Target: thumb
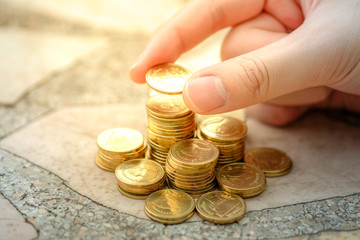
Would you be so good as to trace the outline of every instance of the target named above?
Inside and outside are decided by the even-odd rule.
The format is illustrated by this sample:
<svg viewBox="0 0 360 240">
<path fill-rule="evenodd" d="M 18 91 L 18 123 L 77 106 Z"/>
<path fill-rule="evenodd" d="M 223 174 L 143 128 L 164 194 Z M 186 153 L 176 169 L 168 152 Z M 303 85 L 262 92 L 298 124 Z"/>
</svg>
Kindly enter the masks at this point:
<svg viewBox="0 0 360 240">
<path fill-rule="evenodd" d="M 226 112 L 242 108 L 297 91 L 322 85 L 323 73 L 327 71 L 321 69 L 324 55 L 322 52 L 323 47 L 317 46 L 316 41 L 312 41 L 308 44 L 300 29 L 296 34 L 295 31 L 286 37 L 272 44 L 247 54 L 242 55 L 201 70 L 193 75 L 184 87 L 183 96 L 185 102 L 190 109 L 198 113 L 205 114 L 210 114 Z"/>
</svg>

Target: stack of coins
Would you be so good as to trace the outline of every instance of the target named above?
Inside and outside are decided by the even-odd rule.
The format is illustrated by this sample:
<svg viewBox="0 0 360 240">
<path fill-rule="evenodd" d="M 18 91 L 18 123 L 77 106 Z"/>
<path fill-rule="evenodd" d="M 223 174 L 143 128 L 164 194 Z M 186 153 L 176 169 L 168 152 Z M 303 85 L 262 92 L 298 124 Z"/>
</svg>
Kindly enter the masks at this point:
<svg viewBox="0 0 360 240">
<path fill-rule="evenodd" d="M 164 187 L 165 183 L 165 172 L 162 166 L 154 161 L 146 159 L 134 159 L 125 162 L 119 165 L 115 170 L 115 177 L 118 184 L 118 190 L 124 195 L 131 198 L 136 199 L 144 199 L 151 193 L 160 189 Z"/>
<path fill-rule="evenodd" d="M 146 105 L 148 120 L 148 129 L 147 129 L 149 141 L 149 145 L 151 146 L 150 153 L 151 158 L 159 163 L 163 166 L 165 166 L 166 158 L 170 147 L 175 143 L 181 140 L 194 137 L 196 128 L 195 115 L 190 109 L 188 109 L 184 103 L 181 95 L 167 95 L 160 94 L 152 96 L 146 103 Z"/>
<path fill-rule="evenodd" d="M 151 194 L 146 198 L 145 203 L 145 213 L 153 220 L 161 223 L 168 224 L 175 224 L 183 222 L 190 218 L 194 214 L 195 204 L 193 198 L 189 195 L 187 193 L 172 189 L 164 189 L 155 192 Z"/>
<path fill-rule="evenodd" d="M 203 195 L 197 200 L 196 205 L 196 209 L 198 214 L 202 219 L 218 224 L 225 224 L 232 223 L 241 219 L 245 215 L 246 209 L 246 205 L 244 200 L 240 197 L 234 194 L 222 191 L 213 191 Z"/>
<path fill-rule="evenodd" d="M 199 139 L 203 139 L 209 141 L 213 143 L 219 148 L 220 152 L 218 163 L 218 167 L 227 164 L 240 161 L 244 155 L 245 142 L 247 130 L 247 126 L 244 122 L 232 117 L 226 116 L 214 116 L 206 119 L 201 122 L 198 129 L 197 136 Z"/>
<path fill-rule="evenodd" d="M 256 148 L 250 150 L 246 153 L 244 158 L 244 162 L 254 165 L 261 169 L 264 173 L 266 177 L 275 177 L 282 176 L 290 172 L 292 168 L 292 162 L 289 156 L 284 152 L 280 150 L 272 148 Z"/>
<path fill-rule="evenodd" d="M 266 179 L 264 174 L 261 169 L 247 163 L 231 163 L 233 164 L 228 164 L 220 168 L 217 172 L 216 177 L 218 184 L 222 190 L 238 195 L 244 198 L 252 197 L 257 195 L 264 191 L 266 187 Z"/>
<path fill-rule="evenodd" d="M 199 139 L 188 139 L 175 143 L 170 150 L 167 159 L 165 169 L 169 186 L 176 189 L 187 192 L 194 197 L 197 197 L 215 188 L 215 168 L 219 154 L 218 148 L 213 144 L 207 141 Z"/>
<path fill-rule="evenodd" d="M 118 165 L 128 160 L 138 158 L 143 158 L 147 150 L 147 143 L 142 133 L 136 130 L 128 128 L 112 128 L 100 133 L 97 139 L 97 143 L 99 150 L 96 156 L 95 161 L 98 167 L 104 170 L 113 172 Z"/>
</svg>

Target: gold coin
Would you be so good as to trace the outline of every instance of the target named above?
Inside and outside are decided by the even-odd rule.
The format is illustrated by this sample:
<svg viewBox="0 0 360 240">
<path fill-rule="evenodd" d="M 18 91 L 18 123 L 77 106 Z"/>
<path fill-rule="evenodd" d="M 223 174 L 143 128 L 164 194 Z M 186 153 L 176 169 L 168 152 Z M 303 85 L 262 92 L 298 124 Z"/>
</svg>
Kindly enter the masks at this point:
<svg viewBox="0 0 360 240">
<path fill-rule="evenodd" d="M 126 184 L 134 186 L 144 186 L 153 184 L 159 182 L 163 178 L 165 173 L 163 168 L 157 163 L 151 160 L 143 159 L 132 159 L 134 160 L 129 160 L 119 165 L 115 170 L 115 175 L 118 180 Z"/>
<path fill-rule="evenodd" d="M 196 207 L 198 214 L 202 219 L 218 224 L 223 224 L 232 223 L 241 219 L 245 214 L 246 210 L 246 206 L 245 202 L 242 198 L 237 195 L 222 191 L 213 191 L 203 195 L 197 200 Z"/>
<path fill-rule="evenodd" d="M 247 127 L 245 123 L 238 119 L 232 117 L 226 116 L 213 116 L 215 117 L 210 117 L 202 121 L 199 126 L 200 131 L 203 137 L 205 137 L 210 140 L 222 142 L 227 141 L 238 141 L 245 137 L 247 131 Z"/>
<path fill-rule="evenodd" d="M 183 165 L 186 166 L 198 166 L 210 164 L 217 161 L 219 154 L 219 149 L 212 143 L 205 140 L 197 139 L 187 139 L 176 142 L 170 149 L 171 156 Z"/>
<path fill-rule="evenodd" d="M 261 169 L 257 167 L 247 163 L 233 163 L 224 166 L 219 169 L 216 175 L 216 178 L 221 188 L 229 192 L 240 195 L 242 197 L 251 197 L 260 194 L 265 189 L 266 183 L 266 179 L 264 174 Z"/>
<path fill-rule="evenodd" d="M 164 118 L 172 118 L 181 117 L 187 115 L 191 113 L 191 111 L 185 104 L 181 95 L 156 95 L 152 97 L 146 102 L 146 104 L 147 112 L 157 117 Z"/>
<path fill-rule="evenodd" d="M 103 170 L 111 172 L 114 172 L 114 168 L 112 168 L 104 164 L 98 154 L 97 154 L 95 158 L 95 162 L 97 166 Z"/>
<path fill-rule="evenodd" d="M 135 152 L 144 145 L 144 139 L 143 134 L 139 131 L 133 129 L 127 128 L 112 128 L 114 129 L 109 129 L 101 133 L 100 134 L 97 139 L 97 143 L 100 148 L 106 151 L 112 152 L 123 153 L 128 153 Z"/>
<path fill-rule="evenodd" d="M 143 194 L 145 195 L 139 194 L 135 194 L 128 192 L 123 189 L 118 185 L 118 191 L 124 196 L 132 199 L 139 200 L 145 200 L 148 196 L 150 194 Z"/>
<path fill-rule="evenodd" d="M 149 213 L 145 207 L 145 211 L 146 215 L 147 215 L 153 220 L 160 223 L 167 224 L 176 224 L 184 222 L 192 217 L 192 216 L 194 212 L 194 211 L 192 212 L 188 215 L 181 219 L 172 220 L 162 219 L 152 215 L 150 212 Z"/>
<path fill-rule="evenodd" d="M 151 193 L 145 200 L 145 213 L 151 218 L 155 220 L 174 221 L 180 220 L 181 221 L 185 221 L 190 214 L 192 214 L 195 208 L 195 204 L 193 198 L 189 194 L 173 189 L 164 189 Z"/>
<path fill-rule="evenodd" d="M 264 173 L 266 177 L 274 177 L 281 176 L 287 174 L 291 170 L 292 166 L 292 162 L 289 156 L 284 152 L 277 149 L 271 148 L 257 148 L 249 150 L 244 157 L 244 162 L 254 165 L 261 169 Z"/>
<path fill-rule="evenodd" d="M 146 74 L 146 81 L 149 86 L 153 89 L 161 93 L 170 95 L 177 94 L 181 94 L 186 83 L 192 73 L 187 69 L 179 65 L 171 63 L 161 64 L 150 68 Z"/>
</svg>

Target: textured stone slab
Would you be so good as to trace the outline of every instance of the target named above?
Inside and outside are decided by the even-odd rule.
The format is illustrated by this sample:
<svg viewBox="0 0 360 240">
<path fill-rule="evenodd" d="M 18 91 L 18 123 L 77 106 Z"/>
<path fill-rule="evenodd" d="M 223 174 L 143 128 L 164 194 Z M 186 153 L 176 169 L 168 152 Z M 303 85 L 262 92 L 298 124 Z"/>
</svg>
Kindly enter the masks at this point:
<svg viewBox="0 0 360 240">
<path fill-rule="evenodd" d="M 23 217 L 16 209 L 13 205 L 0 194 L 0 240 L 17 239 L 23 239 L 21 240 L 29 239 L 33 239 L 37 237 L 37 233 L 31 224 L 25 222 Z"/>
<path fill-rule="evenodd" d="M 112 208 L 137 216 L 144 217 L 143 208 L 143 202 L 125 198 L 117 192 L 113 174 L 102 171 L 95 166 L 94 159 L 97 149 L 95 141 L 97 136 L 102 130 L 112 127 L 130 127 L 144 131 L 146 127 L 145 109 L 143 104 L 135 104 L 131 106 L 127 105 L 114 106 L 67 108 L 54 113 L 28 125 L 23 129 L 7 137 L 0 142 L 0 146 L 41 166 L 58 175 L 67 181 L 70 187 L 94 200 Z M 248 211 L 259 210 L 355 193 L 360 192 L 360 180 L 358 158 L 360 151 L 358 147 L 360 142 L 360 129 L 337 122 L 329 121 L 322 116 L 314 115 L 290 127 L 284 128 L 269 127 L 251 119 L 248 120 L 249 131 L 247 149 L 258 146 L 270 146 L 279 148 L 287 152 L 294 161 L 294 170 L 286 176 L 279 178 L 268 179 L 268 188 L 259 196 L 246 200 Z"/>
<path fill-rule="evenodd" d="M 88 53 L 95 48 L 101 45 L 103 40 L 96 38 L 88 38 L 49 33 L 30 31 L 22 29 L 10 28 L 4 29 L 3 27 L 0 31 L 0 72 L 2 73 L 0 79 L 0 104 L 11 104 L 18 100 L 26 91 L 40 82 L 45 80 L 47 75 L 64 68 L 73 62 L 78 57 Z"/>
<path fill-rule="evenodd" d="M 139 31 L 152 32 L 164 21 L 169 18 L 184 5 L 185 0 L 174 0 L 176 1 L 160 0 L 147 1 L 139 0 L 79 0 L 75 1 L 69 0 L 55 0 L 49 1 L 35 0 L 30 2 L 26 0 L 5 0 L 8 2 L 16 6 L 22 7 L 39 11 L 55 16 L 71 20 L 75 22 L 82 22 L 104 28 L 113 28 L 135 32 Z"/>
</svg>

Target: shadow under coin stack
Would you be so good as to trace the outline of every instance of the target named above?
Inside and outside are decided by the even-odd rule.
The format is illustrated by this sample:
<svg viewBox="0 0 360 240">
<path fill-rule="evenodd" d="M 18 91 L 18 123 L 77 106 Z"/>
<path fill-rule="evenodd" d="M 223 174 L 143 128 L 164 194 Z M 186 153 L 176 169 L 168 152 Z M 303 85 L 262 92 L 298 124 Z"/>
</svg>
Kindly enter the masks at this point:
<svg viewBox="0 0 360 240">
<path fill-rule="evenodd" d="M 113 172 L 118 165 L 128 160 L 139 158 L 143 158 L 147 150 L 147 144 L 142 133 L 136 130 L 128 128 L 112 128 L 100 133 L 97 139 L 97 143 L 99 150 L 96 156 L 95 161 L 98 167 L 104 170 L 108 171 Z"/>
<path fill-rule="evenodd" d="M 135 199 L 144 199 L 151 193 L 160 189 L 164 187 L 165 183 L 165 172 L 162 166 L 156 162 L 151 160 L 145 159 L 134 159 L 125 162 L 119 165 L 115 170 L 115 177 L 118 184 L 118 189 L 124 196 Z"/>
<path fill-rule="evenodd" d="M 198 197 L 205 193 L 215 189 L 215 168 L 219 155 L 219 150 L 215 145 L 207 141 L 199 139 L 188 139 L 175 143 L 170 150 L 167 159 L 165 169 L 168 182 L 170 187 L 179 190 L 189 193 L 192 197 Z"/>
<path fill-rule="evenodd" d="M 218 147 L 220 151 L 220 155 L 218 160 L 218 164 L 217 168 L 227 164 L 240 161 L 244 155 L 245 144 L 247 129 L 246 123 L 238 119 L 232 117 L 226 116 L 213 116 L 215 117 L 210 117 L 202 121 L 199 126 L 197 134 L 197 138 L 209 141 L 213 143 Z"/>
<path fill-rule="evenodd" d="M 165 166 L 166 158 L 168 154 L 170 147 L 175 143 L 182 140 L 194 137 L 196 128 L 195 115 L 190 109 L 188 109 L 184 103 L 181 95 L 168 95 L 158 94 L 149 98 L 146 104 L 148 123 L 148 127 L 147 131 L 149 140 L 151 158 L 159 163 L 163 166 Z"/>
</svg>

